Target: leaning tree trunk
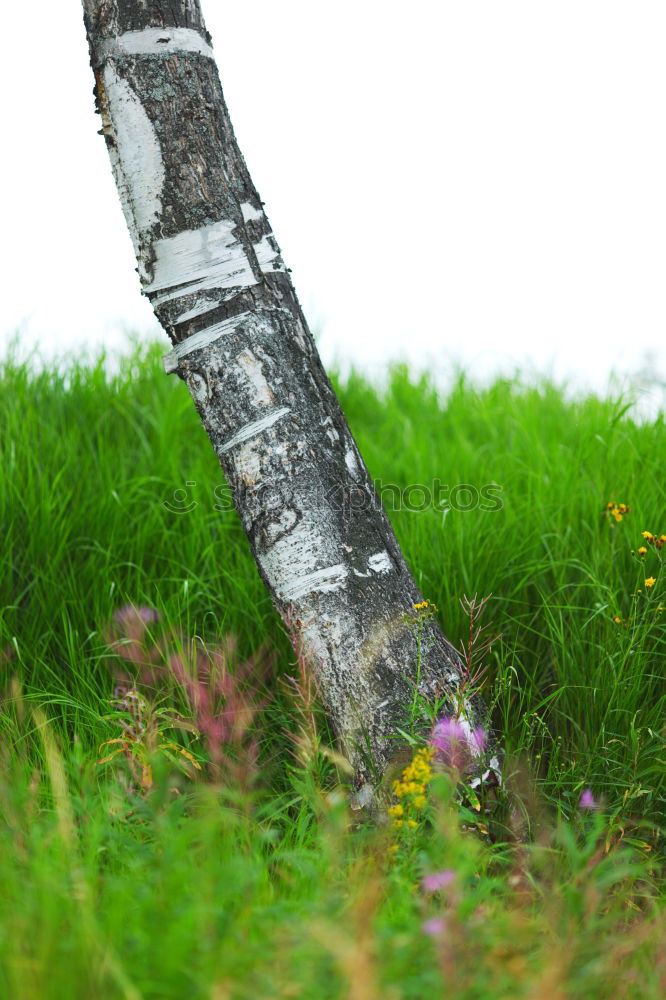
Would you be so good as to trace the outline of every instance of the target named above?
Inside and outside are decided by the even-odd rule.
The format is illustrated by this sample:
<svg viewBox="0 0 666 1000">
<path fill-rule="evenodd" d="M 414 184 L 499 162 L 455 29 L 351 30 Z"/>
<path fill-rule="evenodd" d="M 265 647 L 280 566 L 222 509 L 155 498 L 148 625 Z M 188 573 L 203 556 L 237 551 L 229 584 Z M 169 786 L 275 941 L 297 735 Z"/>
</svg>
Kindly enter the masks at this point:
<svg viewBox="0 0 666 1000">
<path fill-rule="evenodd" d="M 127 224 L 134 244 L 142 286 L 173 345 L 165 367 L 185 381 L 226 476 L 261 575 L 293 637 L 312 662 L 327 711 L 357 774 L 358 805 L 370 801 L 373 777 L 382 771 L 395 746 L 389 740 L 416 688 L 429 699 L 458 692 L 463 672 L 457 655 L 432 619 L 414 626 L 414 604 L 422 601 L 321 363 L 272 231 L 235 139 L 198 0 L 83 0 L 97 106 Z M 472 699 L 465 709 L 467 730 L 479 722 L 479 705 Z"/>
</svg>

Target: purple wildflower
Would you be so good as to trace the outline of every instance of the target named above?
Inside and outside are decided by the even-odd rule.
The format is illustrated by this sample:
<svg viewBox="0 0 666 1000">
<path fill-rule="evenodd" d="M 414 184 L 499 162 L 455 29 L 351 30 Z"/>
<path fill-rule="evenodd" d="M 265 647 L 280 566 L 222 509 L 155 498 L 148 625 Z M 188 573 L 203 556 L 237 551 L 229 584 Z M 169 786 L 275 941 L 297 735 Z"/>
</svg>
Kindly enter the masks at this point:
<svg viewBox="0 0 666 1000">
<path fill-rule="evenodd" d="M 159 621 L 159 613 L 154 609 L 146 606 L 136 607 L 130 603 L 116 610 L 112 618 L 117 628 L 113 628 L 107 638 L 108 642 L 121 657 L 133 663 L 137 666 L 145 661 L 145 656 L 142 647 L 146 637 L 148 626 Z"/>
<path fill-rule="evenodd" d="M 486 748 L 487 742 L 487 734 L 483 727 L 479 726 L 472 732 L 472 740 L 479 754 L 483 754 Z"/>
<path fill-rule="evenodd" d="M 449 717 L 444 717 L 436 722 L 431 738 L 431 743 L 440 753 L 445 754 L 449 752 L 453 743 L 458 742 L 464 742 L 466 737 L 466 732 L 462 724 L 456 719 Z"/>
<path fill-rule="evenodd" d="M 593 795 L 592 791 L 588 787 L 582 791 L 578 805 L 580 810 L 594 810 L 598 808 L 598 804 Z"/>
<path fill-rule="evenodd" d="M 132 621 L 138 617 L 141 621 L 147 624 L 159 621 L 159 613 L 154 609 L 146 606 L 136 607 L 130 604 L 128 604 L 116 610 L 113 617 L 115 622 L 124 623 L 128 621 Z"/>
<path fill-rule="evenodd" d="M 472 765 L 474 759 L 484 752 L 488 735 L 482 727 L 478 727 L 473 731 L 456 718 L 444 717 L 437 722 L 433 730 L 430 741 L 437 752 L 437 757 L 448 767 L 462 773 Z"/>
<path fill-rule="evenodd" d="M 432 873 L 425 876 L 422 881 L 422 888 L 427 892 L 436 892 L 444 889 L 450 885 L 456 878 L 456 872 L 452 869 L 445 869 L 438 872 Z"/>
<path fill-rule="evenodd" d="M 446 928 L 446 923 L 443 918 L 435 917 L 429 919 L 422 924 L 422 931 L 427 935 L 433 937 L 438 937 L 442 935 Z"/>
</svg>

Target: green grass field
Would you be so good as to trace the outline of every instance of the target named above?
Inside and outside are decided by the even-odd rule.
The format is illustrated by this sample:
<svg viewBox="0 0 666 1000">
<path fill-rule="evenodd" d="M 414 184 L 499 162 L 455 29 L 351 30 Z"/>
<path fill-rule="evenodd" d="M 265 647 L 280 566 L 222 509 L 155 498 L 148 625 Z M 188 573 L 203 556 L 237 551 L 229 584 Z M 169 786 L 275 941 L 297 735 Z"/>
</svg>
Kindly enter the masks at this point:
<svg viewBox="0 0 666 1000">
<path fill-rule="evenodd" d="M 468 629 L 460 598 L 491 595 L 483 619 L 494 636 L 484 694 L 506 753 L 506 786 L 492 814 L 462 803 L 447 774 L 436 774 L 415 827 L 378 826 L 349 811 L 325 719 L 312 701 L 295 656 L 256 572 L 237 516 L 226 507 L 223 478 L 184 385 L 163 374 L 158 347 L 128 358 L 113 377 L 103 363 L 32 369 L 8 358 L 0 369 L 0 997 L 8 1000 L 342 998 L 352 1000 L 450 998 L 661 998 L 666 991 L 663 830 L 666 825 L 666 581 L 659 535 L 666 532 L 666 427 L 662 418 L 637 424 L 622 400 L 569 399 L 558 386 L 501 380 L 482 391 L 461 377 L 446 397 L 397 368 L 382 392 L 355 375 L 337 388 L 371 475 L 402 490 L 402 509 L 389 511 L 407 559 L 452 642 L 461 643 Z M 143 642 L 164 674 L 130 717 L 111 703 L 118 678 L 138 644 L 110 648 L 112 615 L 128 603 L 158 611 Z M 171 667 L 202 656 L 226 648 L 226 705 L 241 722 L 216 742 Z M 435 479 L 444 486 L 494 487 L 502 509 L 417 509 Z M 107 764 L 95 763 L 126 744 L 114 744 L 137 711 L 145 734 Z M 612 501 L 631 505 L 619 521 L 606 506 Z M 459 508 L 474 493 L 454 489 Z M 596 807 L 578 807 L 587 788 Z"/>
</svg>

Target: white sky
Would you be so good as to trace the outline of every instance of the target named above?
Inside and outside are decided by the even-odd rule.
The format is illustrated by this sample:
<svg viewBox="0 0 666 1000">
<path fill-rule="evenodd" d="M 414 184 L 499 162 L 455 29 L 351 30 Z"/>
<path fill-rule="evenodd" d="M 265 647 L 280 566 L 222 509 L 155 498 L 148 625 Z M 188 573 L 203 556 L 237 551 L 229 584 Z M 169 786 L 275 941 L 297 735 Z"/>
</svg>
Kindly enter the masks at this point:
<svg viewBox="0 0 666 1000">
<path fill-rule="evenodd" d="M 235 4 L 203 0 L 232 121 L 312 327 L 319 332 L 324 361 L 360 362 L 372 369 L 389 359 L 404 358 L 445 371 L 454 359 L 483 374 L 518 364 L 578 373 L 599 386 L 613 366 L 624 375 L 638 370 L 649 355 L 663 374 L 666 299 L 666 4 L 661 0 L 447 0 L 404 3 L 340 0 L 332 5 L 303 0 L 260 0 Z M 24 343 L 38 342 L 46 353 L 83 344 L 117 346 L 127 328 L 158 334 L 149 304 L 141 297 L 132 251 L 93 106 L 91 77 L 79 0 L 35 0 L 6 6 L 0 80 L 3 100 L 1 349 L 19 325 Z"/>
</svg>

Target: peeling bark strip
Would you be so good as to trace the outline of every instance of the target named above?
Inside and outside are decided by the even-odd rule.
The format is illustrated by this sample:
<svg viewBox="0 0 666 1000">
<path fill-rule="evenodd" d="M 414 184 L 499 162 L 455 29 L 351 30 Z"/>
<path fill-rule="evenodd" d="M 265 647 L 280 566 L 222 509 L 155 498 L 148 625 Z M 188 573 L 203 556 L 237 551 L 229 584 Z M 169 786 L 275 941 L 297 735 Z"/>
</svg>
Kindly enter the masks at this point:
<svg viewBox="0 0 666 1000">
<path fill-rule="evenodd" d="M 135 247 L 143 289 L 174 346 L 164 365 L 185 380 L 230 485 L 258 567 L 277 607 L 315 668 L 320 692 L 356 771 L 359 805 L 371 801 L 369 746 L 380 774 L 394 748 L 389 739 L 417 685 L 424 695 L 454 694 L 461 680 L 461 662 L 434 622 L 422 622 L 419 661 L 416 628 L 408 616 L 422 596 L 414 583 L 318 356 L 260 200 L 236 144 L 198 0 L 146 3 L 141 0 L 83 0 L 98 110 L 125 216 Z M 473 726 L 481 721 L 477 704 L 468 706 Z"/>
</svg>

